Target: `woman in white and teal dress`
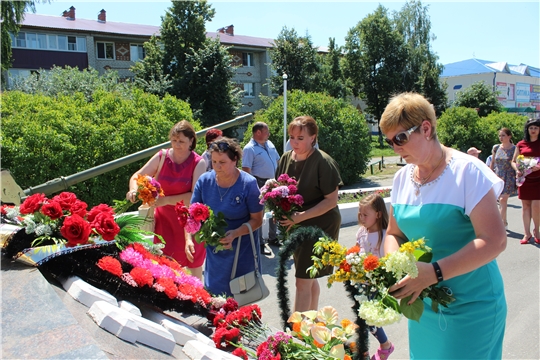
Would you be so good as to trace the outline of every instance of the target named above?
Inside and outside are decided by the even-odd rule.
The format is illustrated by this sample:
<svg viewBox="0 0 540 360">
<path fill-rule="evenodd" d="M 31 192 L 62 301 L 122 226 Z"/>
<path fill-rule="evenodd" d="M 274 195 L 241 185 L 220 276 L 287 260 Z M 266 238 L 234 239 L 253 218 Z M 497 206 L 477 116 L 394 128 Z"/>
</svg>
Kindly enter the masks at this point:
<svg viewBox="0 0 540 360">
<path fill-rule="evenodd" d="M 385 253 L 396 251 L 402 243 L 424 237 L 433 254 L 432 263 L 418 263 L 418 276 L 414 279 L 407 276 L 389 289 L 398 300 L 412 295 L 410 302 L 414 301 L 425 287 L 436 284 L 447 289 L 456 300 L 446 308 L 440 307 L 439 313 L 432 312 L 430 299 L 424 299 L 424 312 L 419 322 L 409 320 L 410 359 L 501 359 L 507 309 L 502 278 L 495 258 L 506 248 L 506 232 L 495 201 L 505 184 L 479 159 L 442 145 L 436 136 L 436 118 L 433 106 L 421 95 L 413 93 L 404 93 L 392 98 L 381 118 L 380 126 L 388 142 L 407 163 L 395 176 L 391 198 L 392 204 L 385 243 Z"/>
</svg>

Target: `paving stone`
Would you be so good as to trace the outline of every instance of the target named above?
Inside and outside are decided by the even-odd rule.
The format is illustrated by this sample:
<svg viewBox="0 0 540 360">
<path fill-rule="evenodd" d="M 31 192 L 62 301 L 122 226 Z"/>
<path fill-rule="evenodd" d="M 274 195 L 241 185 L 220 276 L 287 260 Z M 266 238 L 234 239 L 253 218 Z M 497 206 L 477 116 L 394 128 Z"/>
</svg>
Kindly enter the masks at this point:
<svg viewBox="0 0 540 360">
<path fill-rule="evenodd" d="M 183 348 L 184 353 L 192 360 L 238 360 L 239 358 L 235 356 L 230 353 L 223 351 L 214 347 L 211 347 L 199 341 L 195 340 L 189 340 Z"/>
<path fill-rule="evenodd" d="M 193 327 L 185 323 L 180 320 L 166 314 L 151 309 L 143 308 L 142 311 L 144 317 L 154 322 L 159 324 L 169 331 L 173 336 L 177 344 L 184 346 L 188 340 L 197 340 L 211 347 L 215 347 L 214 342 L 208 337 Z"/>
<path fill-rule="evenodd" d="M 96 301 L 90 308 L 87 313 L 96 323 L 97 325 L 122 339 L 131 343 L 135 343 L 139 336 L 139 328 L 135 321 L 131 318 L 130 313 L 125 310 L 111 304 L 105 301 Z"/>
<path fill-rule="evenodd" d="M 118 302 L 118 307 L 127 311 L 134 315 L 139 316 L 141 316 L 141 312 L 140 309 L 128 301 L 122 300 Z"/>
<path fill-rule="evenodd" d="M 97 288 L 87 283 L 75 275 L 66 279 L 61 279 L 60 281 L 66 292 L 70 294 L 74 299 L 87 306 L 87 307 L 91 307 L 94 302 L 100 300 L 105 301 L 115 306 L 119 306 L 118 305 L 116 298 L 107 292 L 103 290 Z"/>
</svg>

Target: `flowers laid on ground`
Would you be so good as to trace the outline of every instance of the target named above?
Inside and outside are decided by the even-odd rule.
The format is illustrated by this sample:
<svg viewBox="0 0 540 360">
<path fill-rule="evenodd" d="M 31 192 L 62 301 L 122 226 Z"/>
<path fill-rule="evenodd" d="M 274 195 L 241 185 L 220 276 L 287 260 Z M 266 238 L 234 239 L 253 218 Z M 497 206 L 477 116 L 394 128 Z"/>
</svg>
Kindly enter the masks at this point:
<svg viewBox="0 0 540 360">
<path fill-rule="evenodd" d="M 248 305 L 229 312 L 225 314 L 221 313 L 216 314 L 213 320 L 213 325 L 217 328 L 212 338 L 217 348 L 224 348 L 231 344 L 239 344 L 244 335 L 250 336 L 249 331 L 257 326 L 261 326 L 262 312 L 257 304 Z M 234 308 L 234 303 L 231 303 L 232 307 L 230 308 Z"/>
<path fill-rule="evenodd" d="M 517 186 L 522 186 L 525 181 L 525 177 L 531 173 L 532 173 L 532 168 L 540 164 L 540 157 L 526 157 L 523 155 L 518 155 L 516 159 L 516 164 L 518 169 L 522 174 L 522 176 L 518 176 L 516 182 Z"/>
<path fill-rule="evenodd" d="M 146 287 L 153 288 L 155 291 L 164 293 L 169 299 L 188 300 L 205 308 L 209 308 L 212 300 L 211 296 L 205 289 L 200 279 L 189 274 L 188 271 L 175 261 L 167 257 L 153 254 L 140 243 L 132 243 L 119 253 L 118 257 L 108 255 L 100 258 L 97 263 L 97 267 L 114 275 L 120 278 L 126 283 L 135 288 L 141 288 Z"/>
<path fill-rule="evenodd" d="M 432 309 L 437 313 L 439 304 L 445 307 L 454 300 L 443 288 L 431 286 L 423 290 L 418 299 L 408 306 L 409 297 L 402 299 L 399 303 L 389 292 L 390 287 L 407 275 L 414 278 L 418 275 L 417 261 L 427 262 L 431 261 L 431 249 L 425 245 L 424 238 L 403 244 L 398 251 L 389 254 L 381 258 L 369 253 L 360 253 L 360 248 L 356 245 L 349 249 L 330 239 L 322 238 L 315 244 L 312 259 L 315 263 L 310 269 L 310 276 L 315 276 L 319 270 L 329 265 L 339 267 L 328 279 L 329 288 L 334 282 L 341 282 L 350 281 L 358 288 L 360 295 L 356 296 L 356 300 L 360 303 L 359 315 L 369 325 L 379 327 L 394 323 L 400 320 L 402 314 L 410 319 L 419 320 L 422 314 L 424 306 L 422 299 L 429 297 L 432 301 Z"/>
<path fill-rule="evenodd" d="M 304 201 L 302 196 L 297 193 L 297 181 L 286 174 L 279 175 L 278 180 L 272 179 L 267 180 L 264 186 L 260 190 L 260 204 L 264 204 L 266 206 L 273 212 L 273 216 L 277 221 L 285 217 L 291 220 L 291 215 L 301 207 Z M 278 223 L 277 222 L 280 233 L 284 235 L 292 230 L 294 226 L 288 229 Z"/>
<path fill-rule="evenodd" d="M 227 225 L 222 212 L 218 212 L 216 216 L 210 207 L 201 203 L 192 203 L 189 207 L 185 206 L 183 201 L 181 201 L 176 204 L 175 209 L 180 225 L 185 228 L 187 232 L 193 235 L 198 243 L 204 242 L 205 246 L 210 245 L 215 247 L 214 251 L 216 252 L 224 249 L 224 248 L 220 241 L 225 235 L 225 229 Z"/>
<path fill-rule="evenodd" d="M 39 193 L 28 196 L 19 207 L 6 208 L 5 217 L 15 224 L 24 227 L 27 234 L 34 234 L 35 238 L 30 246 L 37 246 L 49 242 L 57 244 L 64 244 L 69 247 L 85 244 L 99 238 L 108 241 L 114 240 L 121 230 L 115 219 L 113 208 L 105 204 L 98 205 L 87 211 L 87 204 L 79 199 L 72 192 L 63 192 L 50 199 Z"/>
</svg>

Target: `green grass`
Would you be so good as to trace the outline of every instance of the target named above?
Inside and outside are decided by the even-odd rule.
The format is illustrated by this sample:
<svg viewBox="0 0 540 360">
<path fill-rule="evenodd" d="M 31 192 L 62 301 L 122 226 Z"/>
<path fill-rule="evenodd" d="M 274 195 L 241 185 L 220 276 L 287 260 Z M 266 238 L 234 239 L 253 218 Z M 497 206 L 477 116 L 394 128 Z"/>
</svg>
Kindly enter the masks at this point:
<svg viewBox="0 0 540 360">
<path fill-rule="evenodd" d="M 386 144 L 387 143 L 383 141 L 384 143 L 382 149 L 379 145 L 378 140 L 378 136 L 376 135 L 372 135 L 371 143 L 372 147 L 370 154 L 371 157 L 392 156 L 396 156 L 396 154 L 390 146 Z"/>
<path fill-rule="evenodd" d="M 390 190 L 388 189 L 381 189 L 383 190 L 363 191 L 352 192 L 346 193 L 342 193 L 338 195 L 338 204 L 349 203 L 354 202 L 358 202 L 364 197 L 373 193 L 378 193 L 383 197 L 389 197 L 390 195 Z"/>
</svg>

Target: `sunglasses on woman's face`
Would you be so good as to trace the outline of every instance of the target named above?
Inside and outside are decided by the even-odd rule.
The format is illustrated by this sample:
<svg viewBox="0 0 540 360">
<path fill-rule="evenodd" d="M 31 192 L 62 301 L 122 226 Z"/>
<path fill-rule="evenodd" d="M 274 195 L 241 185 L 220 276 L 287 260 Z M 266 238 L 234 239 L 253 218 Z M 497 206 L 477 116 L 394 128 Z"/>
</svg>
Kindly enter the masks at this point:
<svg viewBox="0 0 540 360">
<path fill-rule="evenodd" d="M 419 126 L 420 125 L 416 125 L 408 130 L 401 132 L 397 134 L 391 139 L 385 138 L 385 141 L 393 148 L 394 144 L 398 146 L 402 146 L 408 142 L 409 140 L 410 134 L 416 130 Z"/>
</svg>

